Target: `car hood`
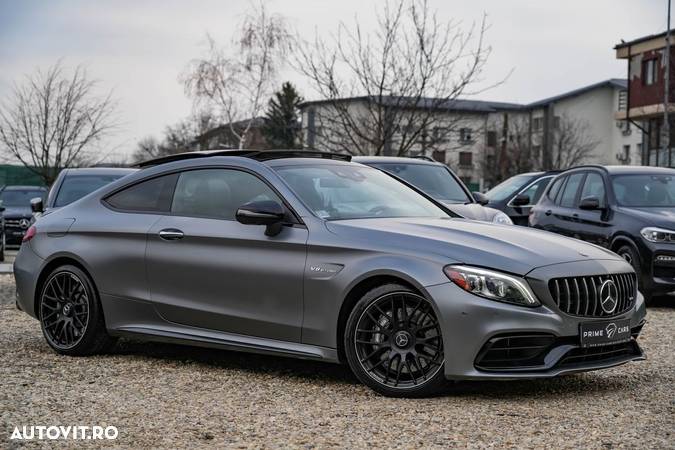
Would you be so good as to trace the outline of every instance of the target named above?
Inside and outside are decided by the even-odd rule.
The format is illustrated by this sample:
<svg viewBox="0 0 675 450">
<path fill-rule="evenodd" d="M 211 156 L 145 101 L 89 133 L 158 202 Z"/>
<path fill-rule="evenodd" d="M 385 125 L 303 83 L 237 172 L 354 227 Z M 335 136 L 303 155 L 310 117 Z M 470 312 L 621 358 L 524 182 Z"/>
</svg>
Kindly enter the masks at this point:
<svg viewBox="0 0 675 450">
<path fill-rule="evenodd" d="M 32 213 L 30 207 L 17 207 L 7 206 L 2 214 L 6 218 L 15 218 L 19 217 L 22 218 L 27 218 L 31 217 Z"/>
<path fill-rule="evenodd" d="M 486 207 L 476 203 L 463 204 L 455 203 L 447 203 L 443 202 L 444 205 L 453 212 L 465 218 L 475 220 L 491 222 L 495 216 L 499 211 L 493 208 Z"/>
<path fill-rule="evenodd" d="M 619 207 L 618 210 L 639 220 L 643 221 L 645 226 L 651 225 L 652 226 L 662 227 L 671 229 L 675 228 L 675 208 L 657 207 L 651 207 L 639 208 L 633 207 L 629 208 L 625 207 Z"/>
<path fill-rule="evenodd" d="M 404 253 L 419 257 L 434 259 L 439 258 L 448 263 L 462 263 L 495 269 L 520 275 L 524 275 L 536 268 L 549 265 L 594 259 L 622 260 L 617 255 L 601 247 L 551 233 L 527 228 L 457 219 L 383 218 L 330 221 L 326 224 L 330 231 L 352 242 L 360 244 L 363 248 L 392 253 Z"/>
</svg>

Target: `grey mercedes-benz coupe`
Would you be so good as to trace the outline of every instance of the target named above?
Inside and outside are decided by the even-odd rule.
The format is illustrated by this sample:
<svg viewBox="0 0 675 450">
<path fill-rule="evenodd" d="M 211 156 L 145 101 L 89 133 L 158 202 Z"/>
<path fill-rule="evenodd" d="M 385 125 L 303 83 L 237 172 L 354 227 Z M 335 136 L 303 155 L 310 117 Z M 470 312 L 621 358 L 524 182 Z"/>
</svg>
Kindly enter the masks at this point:
<svg viewBox="0 0 675 450">
<path fill-rule="evenodd" d="M 348 363 L 358 378 L 379 393 L 394 396 L 421 396 L 436 393 L 448 379 L 504 379 L 550 377 L 565 373 L 604 368 L 644 357 L 636 339 L 644 323 L 645 307 L 632 267 L 615 254 L 594 245 L 542 231 L 454 218 L 446 208 L 378 170 L 349 161 L 349 156 L 298 151 L 220 151 L 176 155 L 146 163 L 144 168 L 69 205 L 44 215 L 28 231 L 14 265 L 19 308 L 38 319 L 49 346 L 64 355 L 86 355 L 102 351 L 121 336 Z"/>
</svg>

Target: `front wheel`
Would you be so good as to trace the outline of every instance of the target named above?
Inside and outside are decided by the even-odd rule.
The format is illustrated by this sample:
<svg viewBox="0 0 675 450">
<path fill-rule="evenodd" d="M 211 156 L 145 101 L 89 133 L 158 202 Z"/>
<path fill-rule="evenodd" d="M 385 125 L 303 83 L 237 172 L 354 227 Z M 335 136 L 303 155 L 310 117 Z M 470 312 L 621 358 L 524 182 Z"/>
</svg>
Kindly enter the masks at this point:
<svg viewBox="0 0 675 450">
<path fill-rule="evenodd" d="M 70 265 L 64 265 L 51 272 L 41 290 L 39 305 L 39 315 L 42 331 L 48 344 L 58 353 L 73 356 L 80 356 L 94 354 L 102 351 L 111 345 L 113 341 L 106 332 L 102 310 L 93 283 L 87 274 L 77 267 Z"/>
<path fill-rule="evenodd" d="M 344 344 L 346 356 L 350 367 L 359 380 L 381 394 L 394 397 L 423 397 L 439 393 L 447 384 L 444 375 L 444 359 L 441 327 L 431 304 L 428 300 L 403 285 L 387 284 L 371 290 L 359 300 L 349 317 L 346 328 Z"/>
<path fill-rule="evenodd" d="M 638 282 L 638 287 L 644 298 L 646 303 L 650 304 L 652 300 L 652 294 L 647 292 L 646 293 L 645 284 L 643 280 L 643 275 L 641 269 L 641 264 L 638 252 L 632 247 L 628 245 L 624 245 L 617 250 L 617 254 L 623 258 L 627 262 L 631 265 L 636 273 L 637 278 Z"/>
</svg>

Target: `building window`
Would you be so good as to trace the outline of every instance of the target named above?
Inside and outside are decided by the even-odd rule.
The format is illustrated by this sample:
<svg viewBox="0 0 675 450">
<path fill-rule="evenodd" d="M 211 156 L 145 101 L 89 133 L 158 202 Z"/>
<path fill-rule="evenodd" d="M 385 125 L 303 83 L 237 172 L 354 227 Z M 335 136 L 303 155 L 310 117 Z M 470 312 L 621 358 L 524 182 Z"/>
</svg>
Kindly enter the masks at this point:
<svg viewBox="0 0 675 450">
<path fill-rule="evenodd" d="M 472 142 L 472 132 L 471 128 L 462 128 L 458 131 L 460 131 L 460 139 L 459 137 L 460 142 L 464 143 L 468 143 Z"/>
<path fill-rule="evenodd" d="M 543 127 L 543 118 L 539 117 L 535 118 L 534 117 L 532 124 L 534 132 L 535 131 L 540 131 Z"/>
<path fill-rule="evenodd" d="M 656 66 L 657 60 L 654 58 L 647 60 L 643 61 L 643 71 L 642 75 L 643 79 L 643 85 L 652 85 L 656 83 L 657 68 Z"/>
<path fill-rule="evenodd" d="M 553 119 L 553 128 L 557 130 L 561 128 L 560 127 L 561 120 L 560 116 L 554 116 Z"/>
<path fill-rule="evenodd" d="M 617 108 L 618 106 L 618 111 L 623 111 L 627 110 L 627 100 L 628 100 L 627 96 L 627 92 L 626 90 L 623 90 L 619 91 L 618 99 L 618 103 Z"/>
<path fill-rule="evenodd" d="M 460 152 L 459 155 L 459 163 L 460 167 L 468 167 L 472 166 L 472 153 L 470 152 Z"/>
<path fill-rule="evenodd" d="M 496 131 L 488 131 L 487 136 L 487 145 L 490 147 L 495 147 L 497 144 L 497 135 Z"/>
<path fill-rule="evenodd" d="M 660 144 L 660 132 L 661 134 L 660 125 L 660 119 L 651 119 L 648 123 L 648 147 L 650 150 L 659 148 Z"/>
</svg>

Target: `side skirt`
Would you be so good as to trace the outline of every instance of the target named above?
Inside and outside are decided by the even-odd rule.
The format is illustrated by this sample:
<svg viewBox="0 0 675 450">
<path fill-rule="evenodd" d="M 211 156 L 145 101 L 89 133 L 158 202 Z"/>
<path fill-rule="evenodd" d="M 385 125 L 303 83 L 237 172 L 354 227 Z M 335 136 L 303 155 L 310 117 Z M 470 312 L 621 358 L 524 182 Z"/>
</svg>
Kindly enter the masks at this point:
<svg viewBox="0 0 675 450">
<path fill-rule="evenodd" d="M 302 359 L 319 360 L 326 362 L 339 363 L 338 356 L 336 349 L 256 337 L 192 328 L 171 325 L 161 326 L 126 325 L 118 328 L 107 330 L 112 335 L 140 338 L 153 341 L 197 346 L 204 347 L 289 357 Z"/>
</svg>

